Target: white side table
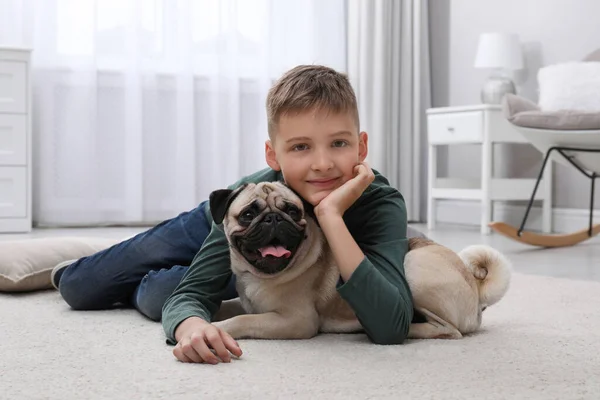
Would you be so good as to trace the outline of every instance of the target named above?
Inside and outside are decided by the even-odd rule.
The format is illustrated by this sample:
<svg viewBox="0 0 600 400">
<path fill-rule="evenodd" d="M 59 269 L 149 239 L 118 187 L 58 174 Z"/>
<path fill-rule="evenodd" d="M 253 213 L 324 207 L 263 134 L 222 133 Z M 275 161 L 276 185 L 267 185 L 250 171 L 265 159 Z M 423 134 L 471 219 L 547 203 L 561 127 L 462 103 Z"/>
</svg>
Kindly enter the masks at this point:
<svg viewBox="0 0 600 400">
<path fill-rule="evenodd" d="M 533 191 L 536 179 L 495 178 L 492 171 L 493 165 L 493 144 L 498 143 L 528 143 L 526 139 L 503 117 L 501 105 L 482 104 L 474 106 L 436 108 L 427 110 L 429 159 L 428 164 L 428 229 L 435 229 L 436 221 L 435 208 L 437 199 L 481 200 L 481 233 L 490 234 L 489 224 L 492 220 L 493 201 L 529 200 Z M 464 143 L 480 144 L 482 153 L 481 180 L 469 180 L 437 177 L 437 147 L 443 145 L 466 144 Z M 552 231 L 552 163 L 549 161 L 537 191 L 535 199 L 543 201 L 543 231 L 547 233 Z"/>
</svg>

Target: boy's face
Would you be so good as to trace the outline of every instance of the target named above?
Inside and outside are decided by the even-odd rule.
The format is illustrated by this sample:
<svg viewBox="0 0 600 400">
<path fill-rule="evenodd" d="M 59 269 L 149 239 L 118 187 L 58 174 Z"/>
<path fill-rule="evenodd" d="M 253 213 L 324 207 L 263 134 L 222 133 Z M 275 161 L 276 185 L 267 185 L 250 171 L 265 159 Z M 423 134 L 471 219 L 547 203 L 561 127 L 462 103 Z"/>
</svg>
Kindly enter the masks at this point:
<svg viewBox="0 0 600 400">
<path fill-rule="evenodd" d="M 354 119 L 350 113 L 335 114 L 323 112 L 308 111 L 300 114 L 285 115 L 280 118 L 273 141 L 266 141 L 266 161 L 272 169 L 281 171 L 287 184 L 293 189 L 306 201 L 315 206 L 330 193 L 354 177 L 354 167 L 366 159 L 368 135 L 364 132 L 359 133 Z"/>
</svg>

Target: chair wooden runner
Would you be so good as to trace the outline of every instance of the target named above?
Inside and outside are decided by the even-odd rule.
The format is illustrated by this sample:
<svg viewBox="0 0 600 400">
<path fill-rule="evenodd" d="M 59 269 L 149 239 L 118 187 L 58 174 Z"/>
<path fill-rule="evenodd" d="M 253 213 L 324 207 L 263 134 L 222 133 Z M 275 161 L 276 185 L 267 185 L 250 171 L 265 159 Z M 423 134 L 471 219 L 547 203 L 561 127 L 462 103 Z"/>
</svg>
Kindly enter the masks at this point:
<svg viewBox="0 0 600 400">
<path fill-rule="evenodd" d="M 502 222 L 492 222 L 488 225 L 495 231 L 514 240 L 534 246 L 547 247 L 558 247 L 571 246 L 587 240 L 600 233 L 600 224 L 593 224 L 593 216 L 595 181 L 600 174 L 600 131 L 564 131 L 560 132 L 520 127 L 516 127 L 538 150 L 546 154 L 524 216 L 521 225 L 517 228 Z M 567 165 L 571 165 L 591 180 L 591 187 L 588 228 L 567 234 L 541 234 L 525 231 L 525 225 L 546 165 L 550 159 Z"/>
</svg>

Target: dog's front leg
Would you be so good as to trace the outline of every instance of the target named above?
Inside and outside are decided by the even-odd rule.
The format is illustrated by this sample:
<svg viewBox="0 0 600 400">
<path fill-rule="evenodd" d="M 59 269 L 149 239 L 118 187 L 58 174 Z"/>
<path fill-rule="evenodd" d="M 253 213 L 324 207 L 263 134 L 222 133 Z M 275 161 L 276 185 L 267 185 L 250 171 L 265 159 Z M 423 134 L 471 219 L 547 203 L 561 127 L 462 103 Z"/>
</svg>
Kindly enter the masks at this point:
<svg viewBox="0 0 600 400">
<path fill-rule="evenodd" d="M 220 307 L 213 319 L 213 321 L 222 321 L 231 318 L 235 316 L 246 314 L 246 312 L 241 303 L 240 298 L 233 299 L 222 302 Z"/>
<path fill-rule="evenodd" d="M 292 317 L 275 312 L 266 312 L 268 313 L 239 315 L 222 321 L 214 322 L 214 325 L 230 334 L 235 339 L 251 338 L 258 339 L 307 339 L 315 336 L 318 332 L 318 315 L 308 317 L 296 314 Z"/>
</svg>

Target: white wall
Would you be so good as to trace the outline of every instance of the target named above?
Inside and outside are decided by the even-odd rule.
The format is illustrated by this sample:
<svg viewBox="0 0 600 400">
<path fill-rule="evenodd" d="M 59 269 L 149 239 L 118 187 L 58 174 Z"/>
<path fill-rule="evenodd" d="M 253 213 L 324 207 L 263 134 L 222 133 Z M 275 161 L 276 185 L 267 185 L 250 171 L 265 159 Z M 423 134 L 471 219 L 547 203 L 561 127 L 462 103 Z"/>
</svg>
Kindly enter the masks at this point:
<svg viewBox="0 0 600 400">
<path fill-rule="evenodd" d="M 489 72 L 472 68 L 480 32 L 503 31 L 518 33 L 524 45 L 526 69 L 515 77 L 521 95 L 537 101 L 537 89 L 536 74 L 540 66 L 567 61 L 578 60 L 600 47 L 600 1 L 596 0 L 430 0 L 430 32 L 431 46 L 433 106 L 454 106 L 480 103 L 480 89 Z M 555 207 L 574 208 L 588 208 L 590 192 L 589 180 L 572 168 L 557 166 L 555 170 L 554 191 Z M 503 160 L 494 166 L 503 176 L 535 177 L 540 166 L 540 153 L 528 146 L 500 146 L 496 152 Z M 457 149 L 451 149 L 442 161 L 441 174 L 449 173 L 458 176 L 478 176 L 480 157 L 476 146 L 465 146 Z M 600 191 L 596 191 L 596 207 L 600 207 Z M 535 161 L 525 161 L 528 155 L 534 155 Z"/>
</svg>

